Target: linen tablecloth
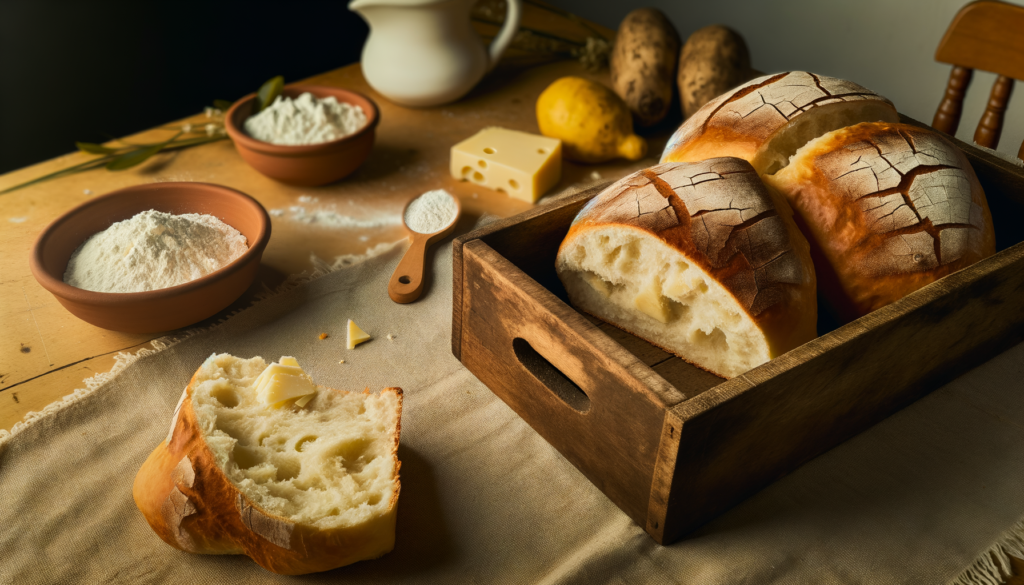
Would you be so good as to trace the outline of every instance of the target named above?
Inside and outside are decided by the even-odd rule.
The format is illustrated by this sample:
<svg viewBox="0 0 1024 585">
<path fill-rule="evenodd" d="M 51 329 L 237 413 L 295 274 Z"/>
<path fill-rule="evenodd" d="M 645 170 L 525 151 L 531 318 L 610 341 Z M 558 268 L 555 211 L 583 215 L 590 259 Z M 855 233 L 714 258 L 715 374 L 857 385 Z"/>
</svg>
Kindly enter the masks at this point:
<svg viewBox="0 0 1024 585">
<path fill-rule="evenodd" d="M 387 299 L 386 286 L 405 244 L 274 295 L 207 330 L 157 344 L 162 350 L 123 359 L 116 372 L 93 381 L 88 388 L 0 437 L 0 583 L 376 583 L 898 583 L 991 582 L 1007 550 L 1020 552 L 1019 521 L 1024 511 L 1024 345 L 1015 347 L 781 479 L 684 540 L 665 547 L 658 545 L 457 361 L 450 352 L 452 251 L 448 240 L 433 253 L 433 275 L 420 301 L 400 306 Z M 319 384 L 350 390 L 399 386 L 405 390 L 400 457 L 402 483 L 395 550 L 381 558 L 317 575 L 287 578 L 268 573 L 243 556 L 196 556 L 169 547 L 151 531 L 131 499 L 135 471 L 166 434 L 173 407 L 191 375 L 208 355 L 222 352 L 273 359 L 294 354 Z M 345 323 L 351 317 L 375 338 L 353 350 L 344 349 Z"/>
</svg>

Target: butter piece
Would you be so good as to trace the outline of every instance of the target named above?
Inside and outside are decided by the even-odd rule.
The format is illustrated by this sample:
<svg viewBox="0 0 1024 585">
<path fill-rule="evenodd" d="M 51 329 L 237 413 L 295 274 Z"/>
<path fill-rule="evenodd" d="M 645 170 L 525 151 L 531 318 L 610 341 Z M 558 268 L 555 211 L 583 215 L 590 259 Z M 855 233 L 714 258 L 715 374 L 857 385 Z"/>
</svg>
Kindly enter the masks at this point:
<svg viewBox="0 0 1024 585">
<path fill-rule="evenodd" d="M 267 384 L 274 375 L 281 373 L 293 375 L 304 375 L 304 371 L 300 367 L 287 365 L 278 364 L 270 364 L 256 379 L 253 384 L 258 394 L 264 386 Z"/>
<path fill-rule="evenodd" d="M 347 349 L 354 349 L 359 344 L 371 339 L 371 336 L 363 331 L 355 322 L 350 319 L 348 321 L 348 330 Z"/>
<path fill-rule="evenodd" d="M 259 397 L 264 404 L 279 406 L 284 402 L 288 400 L 314 394 L 316 392 L 316 388 L 307 375 L 299 376 L 278 374 L 273 376 L 264 391 Z"/>
<path fill-rule="evenodd" d="M 634 302 L 637 309 L 657 320 L 666 324 L 671 321 L 673 316 L 669 304 L 669 299 L 662 296 L 660 288 L 657 284 L 653 284 L 643 290 L 635 297 Z"/>
<path fill-rule="evenodd" d="M 534 203 L 561 179 L 561 140 L 491 126 L 452 147 L 450 161 L 450 171 L 454 178 L 467 180 L 489 188 L 504 192 L 513 197 Z"/>
<path fill-rule="evenodd" d="M 279 363 L 269 364 L 253 383 L 258 400 L 263 404 L 281 407 L 289 400 L 297 398 L 303 401 L 302 407 L 316 394 L 317 390 L 311 379 L 299 366 L 295 358 L 288 356 L 283 356 Z"/>
<path fill-rule="evenodd" d="M 608 297 L 611 295 L 613 288 L 611 283 L 605 280 L 593 272 L 587 271 L 581 274 L 583 280 L 603 296 Z"/>
</svg>

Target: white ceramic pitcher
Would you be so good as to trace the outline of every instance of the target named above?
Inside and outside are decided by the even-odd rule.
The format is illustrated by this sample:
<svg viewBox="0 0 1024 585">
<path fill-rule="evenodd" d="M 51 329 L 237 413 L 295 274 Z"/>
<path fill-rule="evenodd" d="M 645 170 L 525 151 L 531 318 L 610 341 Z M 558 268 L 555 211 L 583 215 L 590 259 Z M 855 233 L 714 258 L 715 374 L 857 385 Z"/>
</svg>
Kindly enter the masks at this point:
<svg viewBox="0 0 1024 585">
<path fill-rule="evenodd" d="M 507 0 L 507 15 L 503 26 L 489 48 L 484 47 L 482 40 L 470 23 L 470 12 L 475 0 L 355 0 L 349 4 L 349 9 L 360 14 L 370 26 L 370 34 L 362 52 L 362 71 L 369 85 L 393 102 L 409 106 L 432 106 L 452 102 L 466 94 L 496 63 L 518 30 L 521 10 L 521 0 Z"/>
</svg>

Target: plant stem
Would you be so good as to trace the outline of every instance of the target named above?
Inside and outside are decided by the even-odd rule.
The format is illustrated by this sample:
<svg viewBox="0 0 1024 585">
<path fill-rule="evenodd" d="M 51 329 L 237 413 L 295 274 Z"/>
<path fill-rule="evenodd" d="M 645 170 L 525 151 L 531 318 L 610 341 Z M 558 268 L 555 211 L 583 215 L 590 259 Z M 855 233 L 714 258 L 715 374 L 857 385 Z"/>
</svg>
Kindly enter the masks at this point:
<svg viewBox="0 0 1024 585">
<path fill-rule="evenodd" d="M 117 156 L 125 152 L 119 152 L 93 159 L 49 174 L 2 190 L 0 194 L 4 194 L 25 187 L 48 180 L 101 167 Z M 176 141 L 172 140 L 165 142 L 160 152 L 182 149 L 191 146 L 227 139 L 226 135 L 200 137 Z M 156 144 L 146 144 L 144 145 L 132 145 L 134 149 L 125 149 L 126 152 L 152 146 Z"/>
<path fill-rule="evenodd" d="M 65 175 L 100 167 L 117 155 L 107 155 L 99 158 L 95 159 L 57 171 L 41 177 L 1 190 L 0 194 L 4 194 L 21 188 Z"/>
</svg>

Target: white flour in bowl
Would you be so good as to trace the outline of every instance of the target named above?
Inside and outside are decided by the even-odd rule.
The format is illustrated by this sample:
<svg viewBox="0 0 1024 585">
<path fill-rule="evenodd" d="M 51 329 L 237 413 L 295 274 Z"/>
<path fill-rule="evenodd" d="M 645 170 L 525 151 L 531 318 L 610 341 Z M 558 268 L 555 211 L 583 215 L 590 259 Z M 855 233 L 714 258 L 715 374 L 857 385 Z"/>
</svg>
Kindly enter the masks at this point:
<svg viewBox="0 0 1024 585">
<path fill-rule="evenodd" d="M 405 211 L 404 219 L 408 228 L 415 232 L 426 234 L 434 233 L 442 230 L 457 219 L 458 209 L 455 197 L 442 188 L 423 193 L 409 204 Z"/>
<path fill-rule="evenodd" d="M 307 145 L 328 142 L 353 134 L 368 123 L 366 115 L 360 106 L 337 101 L 333 95 L 323 99 L 319 99 L 306 91 L 294 100 L 281 95 L 267 108 L 246 120 L 244 124 L 245 131 L 255 139 L 279 145 Z"/>
<path fill-rule="evenodd" d="M 237 230 L 211 215 L 191 214 L 177 215 L 150 210 L 116 223 L 87 239 L 71 256 L 63 280 L 69 285 L 90 291 L 120 293 L 140 292 L 171 287 L 195 280 L 223 267 L 239 257 L 248 249 L 246 238 Z"/>
</svg>

